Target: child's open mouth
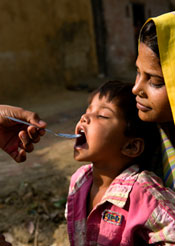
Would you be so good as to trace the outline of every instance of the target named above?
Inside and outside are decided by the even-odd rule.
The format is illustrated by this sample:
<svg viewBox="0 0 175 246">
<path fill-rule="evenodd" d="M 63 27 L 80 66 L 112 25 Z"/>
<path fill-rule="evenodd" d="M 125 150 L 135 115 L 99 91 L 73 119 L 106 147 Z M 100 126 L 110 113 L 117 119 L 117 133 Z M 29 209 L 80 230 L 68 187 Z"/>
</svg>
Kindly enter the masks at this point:
<svg viewBox="0 0 175 246">
<path fill-rule="evenodd" d="M 85 133 L 83 129 L 80 129 L 78 132 L 78 134 L 82 135 L 76 139 L 75 148 L 83 148 L 87 143 L 86 137 Z"/>
</svg>

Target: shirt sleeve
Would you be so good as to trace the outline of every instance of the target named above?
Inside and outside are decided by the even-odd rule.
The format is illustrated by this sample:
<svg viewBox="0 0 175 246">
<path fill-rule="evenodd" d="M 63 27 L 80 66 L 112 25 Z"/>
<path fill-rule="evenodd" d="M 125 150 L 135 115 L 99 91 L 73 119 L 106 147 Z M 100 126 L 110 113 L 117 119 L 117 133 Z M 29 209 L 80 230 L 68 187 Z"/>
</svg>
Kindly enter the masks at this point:
<svg viewBox="0 0 175 246">
<path fill-rule="evenodd" d="M 149 217 L 145 225 L 149 232 L 148 234 L 149 242 L 149 243 L 159 245 L 164 245 L 166 246 L 173 245 L 175 246 L 175 210 L 171 209 L 171 206 L 166 206 L 166 205 L 162 200 L 162 203 L 159 203 L 157 207 L 154 209 L 152 213 Z M 170 203 L 172 202 L 170 201 L 169 201 Z"/>
<path fill-rule="evenodd" d="M 89 164 L 82 166 L 71 176 L 69 188 L 68 195 L 69 198 L 69 195 L 75 193 L 77 190 L 81 185 L 85 176 L 88 175 L 89 172 L 92 172 L 92 164 Z M 66 219 L 67 219 L 68 211 L 68 203 L 67 201 L 65 209 L 65 213 L 64 214 Z"/>
</svg>

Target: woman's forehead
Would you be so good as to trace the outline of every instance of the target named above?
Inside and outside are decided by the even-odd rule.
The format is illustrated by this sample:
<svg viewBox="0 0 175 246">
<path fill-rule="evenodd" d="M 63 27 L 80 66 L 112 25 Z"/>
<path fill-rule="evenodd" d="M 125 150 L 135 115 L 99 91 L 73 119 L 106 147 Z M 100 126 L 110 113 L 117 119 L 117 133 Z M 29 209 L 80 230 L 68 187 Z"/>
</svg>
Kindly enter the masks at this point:
<svg viewBox="0 0 175 246">
<path fill-rule="evenodd" d="M 144 70 L 149 70 L 146 72 L 150 73 L 154 73 L 155 69 L 156 70 L 156 74 L 158 73 L 161 77 L 163 76 L 162 71 L 160 64 L 160 61 L 156 54 L 146 45 L 144 43 L 140 43 L 139 47 L 139 51 L 138 56 L 136 61 L 136 65 L 138 68 L 142 68 Z"/>
</svg>

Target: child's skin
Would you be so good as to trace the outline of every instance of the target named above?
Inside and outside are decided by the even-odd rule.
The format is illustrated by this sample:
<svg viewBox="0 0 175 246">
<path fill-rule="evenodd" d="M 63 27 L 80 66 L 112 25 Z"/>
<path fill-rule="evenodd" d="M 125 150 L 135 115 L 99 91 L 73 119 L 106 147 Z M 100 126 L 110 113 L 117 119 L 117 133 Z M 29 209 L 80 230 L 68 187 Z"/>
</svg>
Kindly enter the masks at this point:
<svg viewBox="0 0 175 246">
<path fill-rule="evenodd" d="M 126 122 L 124 118 L 123 114 L 116 102 L 108 102 L 108 98 L 104 95 L 100 100 L 99 96 L 98 92 L 93 98 L 90 104 L 85 113 L 77 124 L 75 131 L 76 134 L 83 131 L 85 135 L 85 140 L 83 145 L 80 138 L 77 140 L 74 149 L 74 156 L 75 160 L 80 161 L 89 161 L 93 163 L 93 183 L 90 191 L 88 205 L 88 213 L 100 202 L 105 192 L 113 180 L 117 176 L 126 168 L 130 165 L 133 159 L 138 156 L 142 153 L 144 148 L 144 144 L 143 139 L 134 137 L 129 137 L 125 136 L 124 131 L 126 127 Z"/>
</svg>

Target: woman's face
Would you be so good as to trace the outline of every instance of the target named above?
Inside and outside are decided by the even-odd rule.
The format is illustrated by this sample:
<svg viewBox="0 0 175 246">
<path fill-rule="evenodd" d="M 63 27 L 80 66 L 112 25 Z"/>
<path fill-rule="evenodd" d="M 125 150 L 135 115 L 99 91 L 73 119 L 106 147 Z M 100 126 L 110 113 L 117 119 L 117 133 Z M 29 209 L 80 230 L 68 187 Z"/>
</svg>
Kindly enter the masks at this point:
<svg viewBox="0 0 175 246">
<path fill-rule="evenodd" d="M 168 122 L 173 120 L 170 106 L 165 85 L 159 58 L 157 56 L 148 46 L 141 42 L 139 46 L 139 53 L 136 61 L 137 73 L 135 84 L 132 91 L 136 95 L 136 99 L 138 111 L 139 116 L 141 120 L 151 122 L 163 123 Z"/>
</svg>

